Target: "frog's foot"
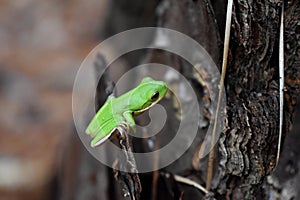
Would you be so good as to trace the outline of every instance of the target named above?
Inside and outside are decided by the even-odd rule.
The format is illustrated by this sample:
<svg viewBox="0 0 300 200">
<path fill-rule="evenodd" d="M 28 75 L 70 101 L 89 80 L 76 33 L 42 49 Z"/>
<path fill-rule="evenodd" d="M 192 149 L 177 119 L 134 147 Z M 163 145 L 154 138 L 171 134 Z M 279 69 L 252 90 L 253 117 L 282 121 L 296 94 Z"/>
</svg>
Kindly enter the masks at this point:
<svg viewBox="0 0 300 200">
<path fill-rule="evenodd" d="M 135 132 L 136 134 L 136 126 L 134 125 L 135 126 L 130 126 L 130 127 L 134 134 Z"/>
<path fill-rule="evenodd" d="M 133 117 L 131 112 L 125 112 L 124 115 L 124 117 L 126 121 L 126 123 L 125 123 L 128 128 L 127 131 L 129 131 L 130 127 L 133 132 L 134 134 L 136 131 L 136 125 Z"/>
<path fill-rule="evenodd" d="M 122 140 L 126 139 L 126 135 L 129 129 L 129 125 L 125 123 L 120 124 L 116 129 L 118 130 L 118 135 L 121 140 Z"/>
</svg>

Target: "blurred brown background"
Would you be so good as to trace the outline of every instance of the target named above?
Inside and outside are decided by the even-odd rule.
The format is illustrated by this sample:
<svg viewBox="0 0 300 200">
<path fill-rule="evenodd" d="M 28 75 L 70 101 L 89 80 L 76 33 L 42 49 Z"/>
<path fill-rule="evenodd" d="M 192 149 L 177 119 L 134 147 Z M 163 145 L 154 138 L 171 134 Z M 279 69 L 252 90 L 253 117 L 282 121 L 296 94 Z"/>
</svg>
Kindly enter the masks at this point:
<svg viewBox="0 0 300 200">
<path fill-rule="evenodd" d="M 54 199 L 53 182 L 57 173 L 62 147 L 68 140 L 68 136 L 71 132 L 72 113 L 71 108 L 71 92 L 76 72 L 84 58 L 89 52 L 100 40 L 100 33 L 107 10 L 107 0 L 73 1 L 62 1 L 58 0 L 50 1 L 24 0 L 0 0 L 0 7 L 0 128 L 0 199 L 43 199 Z"/>
</svg>

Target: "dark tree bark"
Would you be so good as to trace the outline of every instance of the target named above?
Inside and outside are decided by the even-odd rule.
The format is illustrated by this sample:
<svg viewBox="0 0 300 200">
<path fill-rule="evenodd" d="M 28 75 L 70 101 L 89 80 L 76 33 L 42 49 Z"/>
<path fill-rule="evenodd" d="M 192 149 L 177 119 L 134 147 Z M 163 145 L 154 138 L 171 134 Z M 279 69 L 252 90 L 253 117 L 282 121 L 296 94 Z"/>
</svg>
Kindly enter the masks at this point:
<svg viewBox="0 0 300 200">
<path fill-rule="evenodd" d="M 280 12 L 282 1 L 234 1 L 234 5 L 231 36 L 230 41 L 230 53 L 229 64 L 226 76 L 225 84 L 227 96 L 227 130 L 221 135 L 219 146 L 219 167 L 216 172 L 214 186 L 216 192 L 231 199 L 256 198 L 265 199 L 268 192 L 261 187 L 264 179 L 275 168 L 279 128 L 279 78 L 278 65 Z M 223 27 L 226 10 L 223 2 L 214 1 L 213 5 L 208 1 L 186 1 L 167 1 L 169 6 L 161 17 L 161 25 L 184 32 L 202 44 L 220 67 L 220 53 L 222 49 Z M 284 135 L 286 135 L 291 125 L 297 97 L 299 90 L 299 38 L 299 22 L 300 16 L 299 5 L 298 1 L 290 1 L 285 4 L 285 36 L 285 94 Z M 200 168 L 199 171 L 207 171 Z"/>
<path fill-rule="evenodd" d="M 279 45 L 279 30 L 282 1 L 275 0 L 252 1 L 248 0 L 235 0 L 233 10 L 228 65 L 225 82 L 225 86 L 227 97 L 227 123 L 215 151 L 216 157 L 211 192 L 206 196 L 197 189 L 177 182 L 174 174 L 180 174 L 202 185 L 206 184 L 207 157 L 200 161 L 193 158 L 198 151 L 206 129 L 200 130 L 191 148 L 176 162 L 169 166 L 156 172 L 139 175 L 142 187 L 141 199 L 197 199 L 201 198 L 212 199 L 269 199 L 273 188 L 266 179 L 275 167 L 277 150 L 279 127 L 279 73 L 278 69 Z M 185 33 L 200 43 L 211 56 L 221 71 L 221 66 L 226 10 L 227 3 L 221 0 L 212 1 L 208 0 L 164 0 L 157 6 L 158 1 L 152 2 L 147 12 L 149 17 L 141 18 L 146 23 L 135 22 L 134 18 L 139 16 L 138 11 L 134 7 L 135 3 L 124 5 L 121 0 L 115 2 L 120 4 L 110 18 L 124 20 L 122 30 L 140 26 L 153 25 L 156 12 L 158 26 L 166 27 Z M 297 0 L 285 2 L 284 18 L 285 62 L 284 132 L 283 140 L 289 131 L 292 124 L 299 90 L 300 40 L 300 6 Z M 174 66 L 187 77 L 193 86 L 198 92 L 203 118 L 209 119 L 210 106 L 207 102 L 207 89 L 195 78 L 196 74 L 186 62 L 169 53 L 154 50 L 148 52 L 145 60 L 159 62 Z M 112 181 L 112 170 L 106 170 L 109 195 L 110 199 L 122 199 L 122 193 L 120 187 L 116 181 Z M 133 141 L 133 147 L 140 151 L 147 150 L 145 143 L 138 141 Z M 115 20 L 109 27 L 108 34 L 117 32 L 120 20 Z M 134 9 L 130 14 L 118 9 L 122 7 Z M 97 91 L 99 96 L 105 97 L 105 88 Z M 158 137 L 158 142 L 164 141 L 168 134 Z M 148 3 L 136 5 L 144 10 Z M 167 124 L 168 128 L 173 129 L 176 119 L 173 123 Z M 120 176 L 122 182 L 127 176 Z M 276 185 L 277 190 L 280 191 L 281 186 Z M 129 63 L 132 63 L 132 58 L 128 57 Z M 184 170 L 178 171 L 182 166 L 184 166 Z M 208 81 L 207 84 L 215 84 Z"/>
</svg>

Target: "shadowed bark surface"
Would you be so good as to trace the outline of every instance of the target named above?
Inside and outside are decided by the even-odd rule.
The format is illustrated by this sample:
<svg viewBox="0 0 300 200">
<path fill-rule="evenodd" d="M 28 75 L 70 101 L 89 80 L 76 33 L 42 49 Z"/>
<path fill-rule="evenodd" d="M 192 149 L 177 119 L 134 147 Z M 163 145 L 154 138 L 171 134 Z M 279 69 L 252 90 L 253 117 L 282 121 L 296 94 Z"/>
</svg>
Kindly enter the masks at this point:
<svg viewBox="0 0 300 200">
<path fill-rule="evenodd" d="M 144 57 L 143 62 L 157 62 L 173 66 L 187 78 L 197 93 L 203 125 L 190 149 L 178 160 L 169 166 L 153 173 L 139 174 L 142 187 L 140 199 L 268 199 L 277 197 L 281 199 L 288 197 L 300 198 L 298 194 L 288 196 L 284 193 L 289 181 L 282 177 L 285 169 L 282 165 L 289 162 L 294 175 L 298 174 L 296 166 L 298 162 L 297 149 L 293 155 L 282 154 L 282 161 L 279 165 L 275 174 L 269 176 L 276 164 L 279 127 L 279 30 L 282 1 L 276 0 L 254 1 L 235 0 L 233 10 L 228 64 L 225 82 L 227 101 L 226 127 L 222 133 L 215 151 L 214 172 L 211 193 L 206 195 L 194 187 L 177 182 L 173 175 L 177 174 L 188 178 L 202 185 L 206 184 L 207 158 L 199 160 L 195 159 L 204 137 L 211 114 L 211 107 L 207 88 L 196 78 L 197 74 L 187 62 L 178 56 L 159 50 L 154 50 L 129 54 L 123 58 L 129 63 L 136 64 L 140 61 L 132 59 L 137 55 Z M 222 56 L 226 8 L 226 2 L 222 1 L 178 0 L 163 0 L 157 5 L 151 5 L 150 18 L 143 18 L 146 26 L 151 20 L 155 24 L 182 32 L 199 42 L 211 56 L 220 70 Z M 283 142 L 291 128 L 293 121 L 299 88 L 299 76 L 300 54 L 299 50 L 300 32 L 299 24 L 300 16 L 300 7 L 298 1 L 287 1 L 285 5 L 284 17 L 285 61 L 285 85 Z M 114 172 L 121 185 L 112 180 L 113 174 L 112 170 L 107 170 L 109 199 L 123 199 L 124 190 L 140 191 L 135 186 L 136 177 L 128 174 Z M 166 106 L 171 119 L 161 134 L 155 138 L 155 144 L 159 146 L 167 141 L 171 137 L 170 132 L 175 129 L 178 122 L 175 116 L 177 111 L 172 105 L 172 96 L 161 103 Z M 130 12 L 130 17 L 124 10 L 134 9 L 135 4 L 139 9 L 145 5 L 132 3 L 124 5 L 119 1 L 114 2 L 125 7 L 111 14 L 113 18 L 119 18 L 115 15 L 123 16 L 122 20 L 129 24 L 127 28 L 142 25 L 133 21 L 134 12 Z M 149 151 L 148 139 L 140 140 L 133 139 L 133 151 L 144 152 Z M 108 33 L 118 32 L 118 24 L 111 24 Z M 100 98 L 106 97 L 105 87 L 97 91 Z M 160 158 L 158 154 L 153 160 L 145 161 L 151 164 L 158 162 Z M 282 142 L 282 150 L 289 143 Z M 217 84 L 205 79 L 206 84 Z M 300 145 L 295 140 L 291 145 Z M 300 186 L 296 185 L 293 190 L 298 190 Z M 142 123 L 144 119 L 136 119 Z M 157 16 L 156 22 L 152 16 Z M 138 193 L 135 198 L 140 198 Z M 126 185 L 124 181 L 130 183 Z"/>
</svg>

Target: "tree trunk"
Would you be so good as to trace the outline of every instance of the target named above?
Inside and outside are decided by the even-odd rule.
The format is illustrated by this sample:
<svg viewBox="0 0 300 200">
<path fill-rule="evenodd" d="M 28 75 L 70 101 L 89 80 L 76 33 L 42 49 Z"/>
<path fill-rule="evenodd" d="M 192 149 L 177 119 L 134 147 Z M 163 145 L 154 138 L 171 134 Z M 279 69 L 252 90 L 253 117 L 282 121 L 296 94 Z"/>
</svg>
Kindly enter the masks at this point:
<svg viewBox="0 0 300 200">
<path fill-rule="evenodd" d="M 203 198 L 230 199 L 271 199 L 275 189 L 280 196 L 280 189 L 285 186 L 271 183 L 266 177 L 275 169 L 276 161 L 279 127 L 279 30 L 282 1 L 278 0 L 252 1 L 248 0 L 234 0 L 228 64 L 225 82 L 227 105 L 226 126 L 219 140 L 218 146 L 215 150 L 216 157 L 211 192 L 206 196 L 193 187 L 179 183 L 173 175 L 180 174 L 202 185 L 206 184 L 207 158 L 198 161 L 193 158 L 204 136 L 196 137 L 196 142 L 184 156 L 170 166 L 156 172 L 139 175 L 142 187 L 141 199 L 196 199 Z M 186 34 L 201 44 L 211 56 L 221 71 L 221 65 L 226 13 L 226 2 L 219 0 L 214 1 L 206 0 L 162 0 L 154 11 L 155 4 L 151 4 L 150 16 L 158 15 L 157 24 Z M 284 117 L 283 140 L 290 130 L 292 123 L 299 91 L 300 39 L 300 6 L 297 0 L 285 2 L 284 8 L 285 76 Z M 193 72 L 188 65 L 175 56 L 169 53 L 152 50 L 148 52 L 146 61 L 157 61 L 177 67 L 183 74 L 187 76 L 199 94 L 201 106 L 205 100 L 205 89 L 198 80 L 192 78 Z M 121 192 L 112 192 L 120 189 L 116 182 L 109 180 L 110 199 L 121 199 Z M 146 149 L 140 141 L 133 141 L 133 148 Z M 118 24 L 109 25 L 109 34 L 117 32 Z M 125 12 L 120 14 L 125 22 L 133 19 L 132 12 L 130 18 Z M 139 23 L 121 23 L 133 27 L 141 26 L 140 20 Z M 144 18 L 145 24 L 150 25 L 148 19 L 153 22 L 154 17 Z M 186 167 L 184 171 L 177 171 L 178 165 Z M 207 107 L 203 106 L 203 110 L 209 110 L 210 104 Z M 206 113 L 201 113 L 202 116 L 209 118 Z M 117 14 L 112 14 L 111 18 L 115 18 Z M 144 6 L 138 3 L 139 8 Z M 110 169 L 107 173 L 113 173 Z M 133 2 L 129 5 L 135 6 Z M 166 176 L 167 172 L 171 176 Z M 107 178 L 112 178 L 110 174 Z"/>
</svg>

